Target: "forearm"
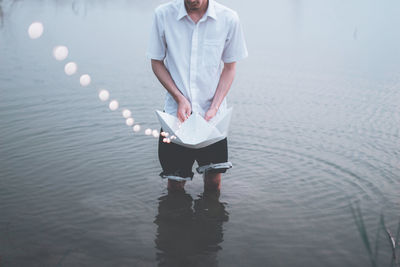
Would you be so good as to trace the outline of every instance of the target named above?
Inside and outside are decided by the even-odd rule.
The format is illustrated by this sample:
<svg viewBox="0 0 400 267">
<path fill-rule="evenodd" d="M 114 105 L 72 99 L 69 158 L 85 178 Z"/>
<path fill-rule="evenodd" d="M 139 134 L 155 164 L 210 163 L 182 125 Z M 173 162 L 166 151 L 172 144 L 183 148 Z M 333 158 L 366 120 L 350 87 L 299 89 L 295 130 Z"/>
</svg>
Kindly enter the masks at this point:
<svg viewBox="0 0 400 267">
<path fill-rule="evenodd" d="M 213 99 L 210 109 L 213 109 L 218 110 L 221 104 L 229 91 L 235 76 L 236 70 L 236 64 L 235 62 L 233 63 L 226 63 L 220 77 L 220 79 L 215 93 Z"/>
<path fill-rule="evenodd" d="M 155 60 L 151 60 L 152 69 L 154 73 L 160 82 L 166 90 L 170 93 L 177 103 L 179 103 L 184 97 L 177 87 L 170 74 L 166 68 L 163 61 Z"/>
<path fill-rule="evenodd" d="M 184 95 L 180 92 L 172 78 L 170 74 L 166 68 L 163 61 L 155 60 L 151 60 L 152 68 L 154 73 L 160 82 L 165 88 L 172 96 L 178 104 L 177 115 L 178 119 L 182 122 L 186 120 L 190 116 L 191 112 L 191 106 L 189 102 Z"/>
</svg>

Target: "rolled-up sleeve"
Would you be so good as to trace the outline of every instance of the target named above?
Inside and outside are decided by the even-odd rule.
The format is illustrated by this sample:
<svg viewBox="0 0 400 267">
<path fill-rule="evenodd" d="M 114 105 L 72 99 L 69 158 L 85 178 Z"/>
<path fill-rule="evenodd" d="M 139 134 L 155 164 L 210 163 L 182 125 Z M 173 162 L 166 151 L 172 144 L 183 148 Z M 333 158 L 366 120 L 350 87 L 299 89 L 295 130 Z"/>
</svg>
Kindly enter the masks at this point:
<svg viewBox="0 0 400 267">
<path fill-rule="evenodd" d="M 151 59 L 160 60 L 164 60 L 164 59 L 166 55 L 166 43 L 163 26 L 160 16 L 160 15 L 156 10 L 153 17 L 153 21 L 152 28 L 151 28 L 149 41 L 148 48 L 146 54 L 147 58 Z"/>
<path fill-rule="evenodd" d="M 247 57 L 248 53 L 244 36 L 243 32 L 238 15 L 236 13 L 231 22 L 230 30 L 227 37 L 225 44 L 224 50 L 222 55 L 222 59 L 224 63 L 230 63 L 238 61 Z"/>
</svg>

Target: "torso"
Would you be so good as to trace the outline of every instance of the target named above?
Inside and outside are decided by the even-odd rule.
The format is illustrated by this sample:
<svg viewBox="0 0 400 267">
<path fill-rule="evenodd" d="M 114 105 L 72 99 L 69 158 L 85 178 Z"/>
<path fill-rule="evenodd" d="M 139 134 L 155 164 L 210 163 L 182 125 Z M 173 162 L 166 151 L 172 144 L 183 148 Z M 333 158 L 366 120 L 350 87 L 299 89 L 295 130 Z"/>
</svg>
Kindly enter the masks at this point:
<svg viewBox="0 0 400 267">
<path fill-rule="evenodd" d="M 163 37 L 167 45 L 167 51 L 165 60 L 165 64 L 173 79 L 176 85 L 182 93 L 191 103 L 193 112 L 198 112 L 203 116 L 210 106 L 218 84 L 223 65 L 223 54 L 229 32 L 236 18 L 234 12 L 223 6 L 214 2 L 214 8 L 217 18 L 212 18 L 211 15 L 205 17 L 206 12 L 202 14 L 192 12 L 186 17 L 176 18 L 182 11 L 180 10 L 182 2 L 178 1 L 164 5 L 157 11 L 162 29 Z M 164 110 L 170 114 L 176 114 L 177 104 L 171 95 L 167 94 Z M 226 100 L 224 100 L 219 109 L 223 111 L 226 107 Z"/>
</svg>

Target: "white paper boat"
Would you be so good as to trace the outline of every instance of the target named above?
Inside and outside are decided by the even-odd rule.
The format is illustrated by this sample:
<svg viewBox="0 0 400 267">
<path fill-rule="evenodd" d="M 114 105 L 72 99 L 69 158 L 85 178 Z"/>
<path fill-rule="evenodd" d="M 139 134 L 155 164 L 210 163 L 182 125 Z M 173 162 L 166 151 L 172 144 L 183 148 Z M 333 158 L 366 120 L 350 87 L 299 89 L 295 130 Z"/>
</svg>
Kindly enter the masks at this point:
<svg viewBox="0 0 400 267">
<path fill-rule="evenodd" d="M 156 111 L 157 116 L 164 132 L 168 132 L 171 135 L 176 136 L 176 139 L 171 139 L 171 142 L 190 148 L 202 148 L 217 142 L 225 138 L 228 132 L 232 112 L 232 108 L 228 108 L 226 111 L 217 113 L 217 115 L 208 122 L 198 113 L 193 113 L 185 122 L 181 123 L 177 117 L 160 111 Z"/>
</svg>

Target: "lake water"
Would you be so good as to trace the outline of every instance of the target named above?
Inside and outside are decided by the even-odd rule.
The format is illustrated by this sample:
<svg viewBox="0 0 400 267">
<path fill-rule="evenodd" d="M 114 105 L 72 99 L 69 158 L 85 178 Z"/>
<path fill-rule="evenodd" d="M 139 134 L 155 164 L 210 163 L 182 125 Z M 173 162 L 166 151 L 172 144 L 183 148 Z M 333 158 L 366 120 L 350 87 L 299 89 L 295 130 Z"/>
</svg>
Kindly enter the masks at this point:
<svg viewBox="0 0 400 267">
<path fill-rule="evenodd" d="M 384 215 L 386 225 L 395 235 L 400 213 L 400 24 L 400 1 L 355 0 L 351 1 L 284 0 L 280 1 L 220 1 L 239 12 L 248 45 L 249 58 L 238 63 L 237 75 L 227 100 L 234 110 L 229 137 L 229 157 L 234 167 L 223 176 L 221 195 L 203 193 L 202 177 L 198 174 L 186 186 L 186 194 L 167 194 L 166 183 L 158 175 L 161 171 L 157 156 L 157 139 L 144 135 L 144 128 L 159 129 L 154 109 L 162 109 L 165 92 L 154 76 L 145 55 L 153 9 L 163 1 L 94 1 L 0 0 L 0 266 L 339 266 L 371 266 L 370 259 L 352 215 L 349 203 L 358 203 L 362 212 L 366 230 L 373 245 L 379 244 L 378 266 L 389 266 L 392 253 L 386 234 L 378 231 L 380 214 Z M 63 74 L 64 63 L 53 60 L 52 51 L 55 45 L 66 45 L 70 51 L 68 59 L 78 63 L 78 73 L 70 77 Z M 118 111 L 109 111 L 107 102 L 98 100 L 98 88 L 106 88 L 120 104 Z M 28 38 L 27 29 L 34 20 L 43 22 L 45 29 L 43 36 L 35 41 Z M 124 107 L 130 109 L 143 130 L 135 134 L 120 113 Z M 79 76 L 84 73 L 92 75 L 92 85 L 80 87 Z"/>
</svg>

